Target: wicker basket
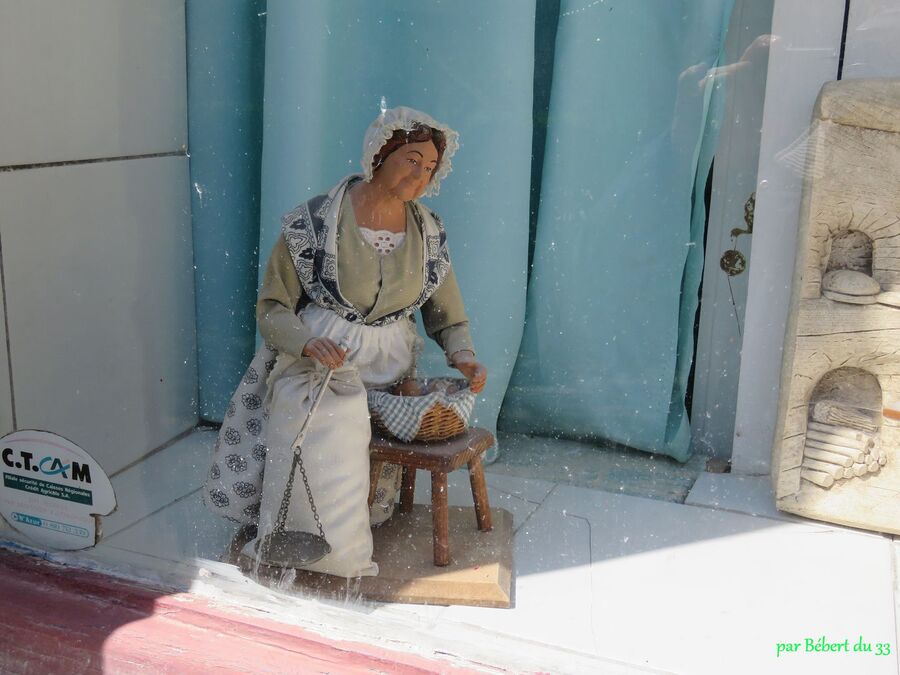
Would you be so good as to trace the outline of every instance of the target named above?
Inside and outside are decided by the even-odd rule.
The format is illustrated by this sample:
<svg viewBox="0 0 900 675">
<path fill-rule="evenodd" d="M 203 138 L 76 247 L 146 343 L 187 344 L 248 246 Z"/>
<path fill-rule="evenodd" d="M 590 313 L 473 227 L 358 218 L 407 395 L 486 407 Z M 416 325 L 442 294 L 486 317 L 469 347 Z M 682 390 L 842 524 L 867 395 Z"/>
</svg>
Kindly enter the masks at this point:
<svg viewBox="0 0 900 675">
<path fill-rule="evenodd" d="M 436 441 L 450 438 L 465 432 L 468 427 L 468 420 L 461 417 L 454 409 L 436 401 L 424 414 L 419 428 L 412 441 Z M 370 414 L 373 424 L 380 430 L 390 436 L 394 436 L 383 422 L 377 410 L 371 410 Z M 438 380 L 447 381 L 451 378 L 424 378 L 416 380 L 425 386 Z M 421 397 L 392 395 L 393 400 L 403 403 L 404 399 L 411 401 Z M 464 380 L 452 377 L 453 383 L 458 383 L 459 389 L 468 389 L 468 383 Z"/>
</svg>

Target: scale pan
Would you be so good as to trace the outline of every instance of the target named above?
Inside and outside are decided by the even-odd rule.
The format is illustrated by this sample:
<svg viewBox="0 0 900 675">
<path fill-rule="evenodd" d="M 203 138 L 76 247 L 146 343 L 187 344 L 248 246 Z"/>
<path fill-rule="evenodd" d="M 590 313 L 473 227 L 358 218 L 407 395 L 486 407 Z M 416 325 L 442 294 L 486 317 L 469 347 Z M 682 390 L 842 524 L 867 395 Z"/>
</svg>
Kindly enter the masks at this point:
<svg viewBox="0 0 900 675">
<path fill-rule="evenodd" d="M 323 537 L 308 532 L 296 531 L 286 531 L 267 535 L 256 546 L 260 561 L 264 564 L 277 567 L 292 568 L 313 563 L 321 559 L 331 551 L 331 547 Z"/>
</svg>

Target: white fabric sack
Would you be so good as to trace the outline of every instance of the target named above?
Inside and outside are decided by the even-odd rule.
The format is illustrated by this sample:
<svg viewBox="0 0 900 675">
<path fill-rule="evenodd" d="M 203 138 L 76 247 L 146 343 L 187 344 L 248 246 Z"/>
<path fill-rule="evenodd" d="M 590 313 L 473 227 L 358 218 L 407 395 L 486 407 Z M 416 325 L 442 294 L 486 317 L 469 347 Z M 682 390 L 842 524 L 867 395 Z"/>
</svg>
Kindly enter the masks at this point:
<svg viewBox="0 0 900 675">
<path fill-rule="evenodd" d="M 356 370 L 350 366 L 336 371 L 307 430 L 301 455 L 319 517 L 332 552 L 319 561 L 297 568 L 345 577 L 376 576 L 379 568 L 371 559 L 373 547 L 367 500 L 369 489 L 369 452 L 370 428 L 365 390 Z M 258 539 L 271 532 L 274 527 L 293 460 L 292 445 L 301 426 L 324 379 L 324 369 L 309 370 L 308 365 L 295 360 L 273 384 L 266 440 L 269 450 L 266 457 Z M 285 530 L 317 533 L 317 528 L 298 466 L 285 523 Z M 254 554 L 256 539 L 247 545 L 245 553 Z"/>
<path fill-rule="evenodd" d="M 345 577 L 376 576 L 379 568 L 371 559 L 373 549 L 368 502 L 370 479 L 369 441 L 372 437 L 365 385 L 382 386 L 414 372 L 415 358 L 423 344 L 409 320 L 378 327 L 350 323 L 335 313 L 311 304 L 303 309 L 300 316 L 313 333 L 349 345 L 344 368 L 335 370 L 328 388 L 308 427 L 301 455 L 322 526 L 332 552 L 318 562 L 297 568 Z M 313 359 L 280 354 L 269 377 L 268 395 L 263 405 L 268 412 L 263 443 L 267 446 L 258 536 L 243 548 L 244 555 L 256 560 L 256 542 L 274 528 L 293 458 L 293 444 L 328 370 Z M 317 528 L 298 467 L 284 529 L 317 533 Z M 380 497 L 372 507 L 372 520 L 376 525 L 392 515 L 400 473 L 395 466 L 392 475 L 384 471 L 379 479 Z"/>
</svg>

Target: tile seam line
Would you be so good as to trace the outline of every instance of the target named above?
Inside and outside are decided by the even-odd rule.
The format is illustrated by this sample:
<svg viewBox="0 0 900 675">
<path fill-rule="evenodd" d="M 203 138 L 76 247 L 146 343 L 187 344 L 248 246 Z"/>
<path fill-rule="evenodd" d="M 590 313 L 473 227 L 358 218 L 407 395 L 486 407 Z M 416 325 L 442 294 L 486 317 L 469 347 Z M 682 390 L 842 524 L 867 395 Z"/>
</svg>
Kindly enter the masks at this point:
<svg viewBox="0 0 900 675">
<path fill-rule="evenodd" d="M 8 317 L 9 311 L 9 307 L 7 299 L 4 260 L 4 251 L 2 243 L 2 234 L 0 234 L 0 288 L 2 288 L 3 318 L 5 334 L 6 353 L 9 381 L 10 399 L 12 423 L 12 430 L 18 430 L 17 413 L 15 399 L 15 393 L 11 347 L 11 342 Z"/>
<path fill-rule="evenodd" d="M 195 433 L 201 433 L 209 428 L 201 425 L 194 425 L 176 435 L 167 441 L 153 448 L 138 458 L 109 475 L 110 480 L 118 477 L 148 459 Z"/>
<path fill-rule="evenodd" d="M 525 503 L 533 505 L 536 507 L 518 527 L 514 527 L 512 531 L 513 538 L 518 533 L 527 520 L 540 506 L 541 502 L 536 502 L 506 491 L 493 486 L 488 485 L 489 488 L 495 491 L 508 496 L 508 497 L 516 499 Z M 502 508 L 502 506 L 493 505 L 492 509 L 496 506 L 498 508 Z"/>
<path fill-rule="evenodd" d="M 494 491 L 499 492 L 510 497 L 518 499 L 527 503 L 539 505 L 543 502 L 540 501 L 535 501 L 501 488 L 494 486 L 490 486 Z"/>
<path fill-rule="evenodd" d="M 684 494 L 680 499 L 680 501 L 675 502 L 684 505 L 694 487 L 702 474 L 702 472 L 694 476 L 686 490 Z"/>
<path fill-rule="evenodd" d="M 557 482 L 548 492 L 537 506 L 523 521 L 518 527 L 514 529 L 513 535 L 515 536 L 532 518 L 541 508 L 549 497 L 554 493 L 559 485 Z"/>
<path fill-rule="evenodd" d="M 680 502 L 676 502 L 632 495 L 624 495 L 620 493 L 601 490 L 596 491 L 602 493 L 639 499 L 645 499 L 651 502 L 723 512 L 755 518 L 761 518 L 785 525 L 795 525 L 804 526 L 822 534 L 834 533 L 847 534 L 878 538 L 892 538 L 896 536 L 890 533 L 870 530 L 810 519 L 806 520 L 790 520 L 763 514 L 755 514 L 730 508 L 718 507 L 705 504 Z M 572 486 L 559 484 L 563 488 Z M 586 518 L 576 513 L 570 514 Z M 547 498 L 551 497 L 549 492 Z"/>
<path fill-rule="evenodd" d="M 203 561 L 208 559 L 192 556 L 188 559 L 179 559 L 175 560 L 160 555 L 156 555 L 144 552 L 139 552 L 128 548 L 124 548 L 112 542 L 106 541 L 104 538 L 103 542 L 107 548 L 130 555 L 138 555 L 156 561 L 167 563 L 176 563 L 191 564 L 198 568 L 199 564 Z M 123 531 L 119 530 L 114 535 L 110 535 L 111 538 Z M 134 577 L 126 577 L 126 579 L 133 579 Z M 222 562 L 220 561 L 212 561 L 215 562 Z"/>
<path fill-rule="evenodd" d="M 553 486 L 547 493 L 541 501 L 535 501 L 525 498 L 495 487 L 493 487 L 494 490 L 501 493 L 517 499 L 527 504 L 535 505 L 535 507 L 528 515 L 518 527 L 513 527 L 512 533 L 514 538 L 522 528 L 540 507 L 549 494 L 555 489 L 556 485 Z"/>
<path fill-rule="evenodd" d="M 152 158 L 189 156 L 186 150 L 119 156 L 104 157 L 72 160 L 63 160 L 51 162 L 43 162 L 24 164 L 4 165 L 0 167 L 0 172 L 8 172 L 65 166 L 71 166 L 113 162 L 140 159 Z"/>
<path fill-rule="evenodd" d="M 146 520 L 156 515 L 169 507 L 179 503 L 195 495 L 199 492 L 203 490 L 203 484 L 190 492 L 175 499 L 164 505 L 141 517 L 137 520 L 120 529 L 115 530 L 108 534 L 104 534 L 102 540 L 107 542 L 116 536 L 136 526 Z M 128 549 L 119 549 L 123 551 Z"/>
<path fill-rule="evenodd" d="M 881 538 L 894 536 L 889 533 L 852 528 L 852 526 L 846 526 L 815 520 L 792 520 L 759 513 L 750 513 L 729 508 L 719 507 L 696 503 L 681 503 L 680 506 L 694 507 L 746 516 L 756 518 L 761 518 L 786 525 L 794 525 L 810 527 L 824 533 L 835 532 L 858 535 Z"/>
<path fill-rule="evenodd" d="M 572 517 L 582 520 L 586 524 L 588 537 L 588 574 L 590 598 L 589 614 L 590 628 L 592 641 L 594 645 L 594 649 L 599 652 L 599 646 L 597 643 L 597 631 L 595 626 L 593 606 L 594 590 L 594 577 L 593 573 L 595 561 L 593 554 L 592 538 L 593 534 L 591 521 L 586 517 L 575 514 L 564 513 L 564 517 Z"/>
</svg>

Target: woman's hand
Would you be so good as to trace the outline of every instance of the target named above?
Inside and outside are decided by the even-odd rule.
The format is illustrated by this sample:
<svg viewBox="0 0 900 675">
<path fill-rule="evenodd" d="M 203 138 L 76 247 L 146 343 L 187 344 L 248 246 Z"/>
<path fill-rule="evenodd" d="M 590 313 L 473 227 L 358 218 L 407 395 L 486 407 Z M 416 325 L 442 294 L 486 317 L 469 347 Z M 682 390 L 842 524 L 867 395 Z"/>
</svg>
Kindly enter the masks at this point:
<svg viewBox="0 0 900 675">
<path fill-rule="evenodd" d="M 311 339 L 307 342 L 302 351 L 302 355 L 313 358 L 328 368 L 335 369 L 341 367 L 344 362 L 344 358 L 347 352 L 327 337 L 320 337 Z"/>
<path fill-rule="evenodd" d="M 468 380 L 470 389 L 476 394 L 481 392 L 486 384 L 487 372 L 485 367 L 475 359 L 474 354 L 467 350 L 462 350 L 454 353 L 451 357 L 451 361 L 454 367 L 458 369 Z"/>
</svg>

